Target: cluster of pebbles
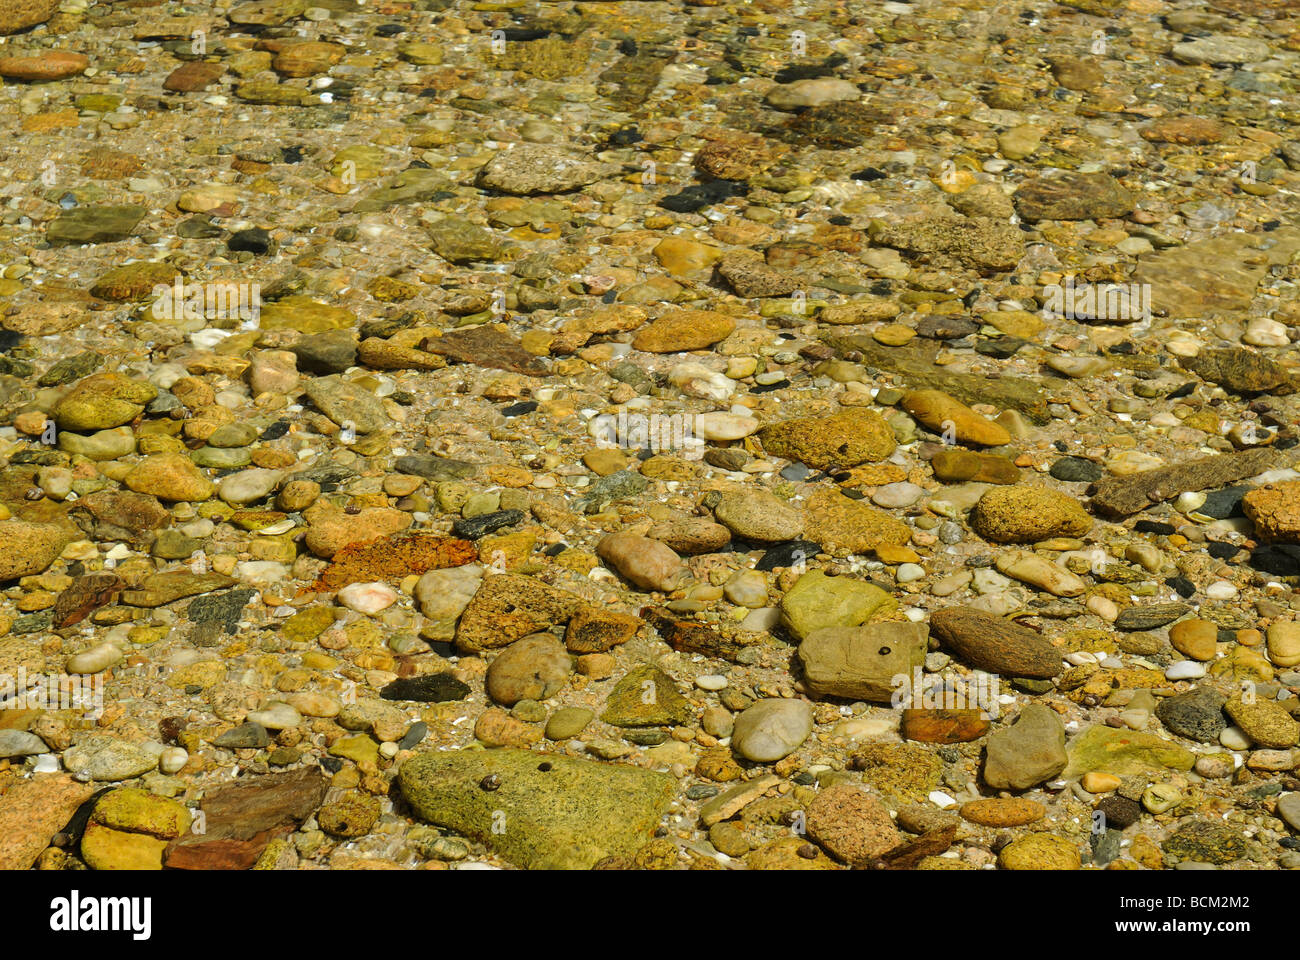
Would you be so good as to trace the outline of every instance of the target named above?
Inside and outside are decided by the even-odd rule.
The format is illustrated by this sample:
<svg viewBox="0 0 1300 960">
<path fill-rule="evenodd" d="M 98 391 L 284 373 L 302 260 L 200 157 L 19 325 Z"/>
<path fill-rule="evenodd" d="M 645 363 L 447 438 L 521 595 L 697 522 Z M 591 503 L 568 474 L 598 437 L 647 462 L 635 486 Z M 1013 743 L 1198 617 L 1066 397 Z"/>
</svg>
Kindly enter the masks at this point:
<svg viewBox="0 0 1300 960">
<path fill-rule="evenodd" d="M 1296 468 L 1300 322 L 1299 14 L 1291 0 L 1043 0 L 539 2 L 528 0 L 7 0 L 0 16 L 0 386 L 0 867 L 54 869 L 638 868 L 643 869 L 1297 869 L 1300 859 L 1300 475 Z"/>
</svg>

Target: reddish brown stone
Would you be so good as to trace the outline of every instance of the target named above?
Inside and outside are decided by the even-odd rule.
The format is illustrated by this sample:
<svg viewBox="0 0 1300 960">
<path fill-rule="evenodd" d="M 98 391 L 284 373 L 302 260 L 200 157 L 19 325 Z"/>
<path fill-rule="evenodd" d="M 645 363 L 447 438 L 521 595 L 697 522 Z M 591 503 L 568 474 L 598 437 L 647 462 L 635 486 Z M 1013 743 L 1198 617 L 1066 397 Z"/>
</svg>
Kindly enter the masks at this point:
<svg viewBox="0 0 1300 960">
<path fill-rule="evenodd" d="M 1184 145 L 1201 145 L 1218 143 L 1233 132 L 1231 125 L 1214 118 L 1187 116 L 1171 116 L 1156 119 L 1141 131 L 1141 136 L 1148 141 Z"/>
<path fill-rule="evenodd" d="M 393 535 L 376 541 L 347 545 L 334 554 L 332 563 L 309 590 L 316 592 L 334 592 L 351 583 L 399 580 L 409 575 L 422 574 L 428 570 L 455 567 L 474 562 L 477 558 L 477 549 L 471 541 L 424 534 Z"/>
<path fill-rule="evenodd" d="M 908 870 L 913 869 L 926 857 L 939 855 L 947 851 L 955 840 L 957 828 L 956 824 L 947 824 L 930 830 L 917 839 L 899 845 L 868 865 L 875 869 Z"/>
<path fill-rule="evenodd" d="M 0 76 L 12 80 L 35 81 L 53 81 L 81 74 L 89 65 L 89 60 L 85 55 L 64 51 L 49 51 L 37 56 L 17 56 L 0 58 Z"/>
<path fill-rule="evenodd" d="M 292 832 L 290 827 L 278 827 L 268 829 L 246 840 L 218 837 L 187 837 L 170 844 L 164 852 L 164 866 L 169 869 L 196 870 L 246 870 L 251 868 L 272 840 Z"/>
<path fill-rule="evenodd" d="M 101 146 L 89 152 L 83 157 L 80 170 L 83 176 L 93 179 L 107 179 L 112 180 L 123 179 L 133 176 L 144 168 L 144 163 L 136 156 Z"/>
<path fill-rule="evenodd" d="M 56 629 L 62 629 L 79 623 L 93 611 L 111 602 L 113 598 L 123 587 L 123 581 L 113 573 L 95 573 L 76 578 L 69 588 L 59 595 L 52 612 L 52 626 Z"/>
<path fill-rule="evenodd" d="M 974 741 L 988 732 L 990 721 L 979 709 L 968 709 L 952 710 L 915 708 L 902 710 L 901 732 L 904 739 L 922 742 L 946 744 Z"/>
<path fill-rule="evenodd" d="M 318 769 L 309 767 L 217 786 L 208 790 L 201 804 L 206 829 L 205 838 L 248 840 L 274 827 L 295 826 L 314 812 L 323 800 L 328 784 Z"/>
<path fill-rule="evenodd" d="M 842 783 L 823 789 L 808 807 L 806 819 L 807 836 L 839 861 L 862 867 L 898 846 L 902 838 L 887 810 L 879 800 L 852 784 Z"/>
<path fill-rule="evenodd" d="M 201 91 L 220 78 L 224 71 L 222 64 L 203 61 L 190 61 L 173 70 L 163 83 L 163 88 L 170 91 L 184 93 Z"/>
<path fill-rule="evenodd" d="M 1010 676 L 1046 679 L 1057 676 L 1062 670 L 1061 654 L 1049 641 L 1029 628 L 971 607 L 951 607 L 932 613 L 930 620 L 931 632 L 965 663 L 979 670 Z"/>
<path fill-rule="evenodd" d="M 723 659 L 734 662 L 742 651 L 757 641 L 749 642 L 724 637 L 714 628 L 706 624 L 679 618 L 661 608 L 643 608 L 641 614 L 659 633 L 663 640 L 678 652 L 699 653 L 712 658 Z"/>
</svg>

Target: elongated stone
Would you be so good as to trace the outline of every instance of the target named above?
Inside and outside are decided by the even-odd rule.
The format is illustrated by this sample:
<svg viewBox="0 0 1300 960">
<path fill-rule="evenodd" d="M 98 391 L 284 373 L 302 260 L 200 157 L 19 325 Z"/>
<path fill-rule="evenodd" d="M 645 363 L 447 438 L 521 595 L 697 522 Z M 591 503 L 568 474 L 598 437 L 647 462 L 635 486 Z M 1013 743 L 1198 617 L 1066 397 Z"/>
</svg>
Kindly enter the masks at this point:
<svg viewBox="0 0 1300 960">
<path fill-rule="evenodd" d="M 1211 489 L 1256 475 L 1279 465 L 1283 457 L 1282 452 L 1267 448 L 1254 448 L 1237 452 L 1208 457 L 1121 477 L 1107 478 L 1092 486 L 1090 506 L 1093 512 L 1108 519 L 1117 519 L 1142 511 L 1156 503 L 1174 498 L 1184 492 Z"/>
</svg>

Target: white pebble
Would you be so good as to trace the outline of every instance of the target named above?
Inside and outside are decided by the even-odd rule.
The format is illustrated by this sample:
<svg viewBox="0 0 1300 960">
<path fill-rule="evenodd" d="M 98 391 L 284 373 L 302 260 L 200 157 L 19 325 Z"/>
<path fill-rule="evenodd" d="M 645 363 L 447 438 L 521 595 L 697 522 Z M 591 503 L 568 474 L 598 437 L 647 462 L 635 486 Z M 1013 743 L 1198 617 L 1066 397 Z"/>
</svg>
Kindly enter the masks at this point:
<svg viewBox="0 0 1300 960">
<path fill-rule="evenodd" d="M 902 583 L 912 582 L 921 579 L 925 574 L 923 567 L 914 563 L 903 563 L 898 568 L 896 575 L 897 582 Z"/>
<path fill-rule="evenodd" d="M 1220 744 L 1232 750 L 1248 750 L 1252 742 L 1238 726 L 1228 726 L 1219 735 Z"/>
<path fill-rule="evenodd" d="M 1217 581 L 1206 587 L 1205 593 L 1208 598 L 1221 601 L 1234 599 L 1238 594 L 1238 590 L 1233 584 L 1227 581 Z"/>
<path fill-rule="evenodd" d="M 711 691 L 716 691 L 724 689 L 728 684 L 727 677 L 720 675 L 713 674 L 711 675 L 703 675 L 696 678 L 695 683 L 700 689 Z"/>
<path fill-rule="evenodd" d="M 163 750 L 159 758 L 159 769 L 165 774 L 174 774 L 180 771 L 188 761 L 189 755 L 185 749 L 180 747 L 170 747 Z"/>
<path fill-rule="evenodd" d="M 398 598 L 397 592 L 387 584 L 382 582 L 348 584 L 337 593 L 338 601 L 347 608 L 366 615 L 371 615 L 381 612 L 394 604 Z"/>
<path fill-rule="evenodd" d="M 1206 675 L 1206 666 L 1195 661 L 1183 660 L 1170 665 L 1165 671 L 1165 679 L 1174 680 L 1196 679 Z"/>
</svg>

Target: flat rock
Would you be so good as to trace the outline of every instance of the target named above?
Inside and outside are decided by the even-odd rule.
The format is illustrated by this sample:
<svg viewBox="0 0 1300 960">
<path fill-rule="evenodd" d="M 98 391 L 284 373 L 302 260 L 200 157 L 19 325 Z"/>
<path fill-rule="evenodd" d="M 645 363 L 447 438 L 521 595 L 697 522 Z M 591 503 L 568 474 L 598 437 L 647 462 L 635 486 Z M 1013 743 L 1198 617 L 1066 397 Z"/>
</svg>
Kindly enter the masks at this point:
<svg viewBox="0 0 1300 960">
<path fill-rule="evenodd" d="M 928 630 L 925 624 L 892 621 L 855 627 L 830 627 L 814 630 L 805 637 L 799 647 L 799 658 L 803 666 L 805 683 L 811 695 L 837 697 L 883 703 L 889 703 L 898 689 L 896 678 L 901 675 L 908 678 L 923 665 L 927 648 Z"/>
<path fill-rule="evenodd" d="M 675 792 L 675 781 L 667 775 L 630 767 L 512 749 L 483 751 L 462 750 L 422 753 L 404 762 L 397 777 L 403 796 L 419 817 L 487 845 L 512 862 L 528 869 L 584 869 L 609 856 L 630 856 L 651 837 Z M 495 789 L 483 789 L 491 781 Z"/>
<path fill-rule="evenodd" d="M 1280 458 L 1277 451 L 1266 448 L 1256 448 L 1213 456 L 1124 476 L 1103 479 L 1091 488 L 1090 508 L 1098 515 L 1110 519 L 1119 519 L 1146 509 L 1154 503 L 1175 498 L 1182 492 L 1206 490 L 1259 474 L 1273 467 Z"/>
<path fill-rule="evenodd" d="M 984 782 L 996 789 L 1024 790 L 1053 778 L 1065 768 L 1067 763 L 1064 726 L 1056 712 L 1045 706 L 1031 703 L 1023 708 L 1012 726 L 989 734 L 983 774 Z"/>
<path fill-rule="evenodd" d="M 1193 754 L 1172 742 L 1150 734 L 1093 724 L 1074 737 L 1068 745 L 1069 763 L 1062 775 L 1065 780 L 1074 779 L 1093 771 L 1122 775 L 1152 771 L 1174 770 L 1185 771 L 1192 769 L 1195 759 Z"/>
</svg>

